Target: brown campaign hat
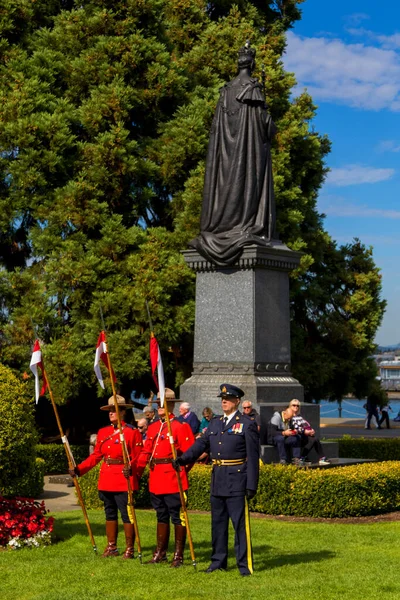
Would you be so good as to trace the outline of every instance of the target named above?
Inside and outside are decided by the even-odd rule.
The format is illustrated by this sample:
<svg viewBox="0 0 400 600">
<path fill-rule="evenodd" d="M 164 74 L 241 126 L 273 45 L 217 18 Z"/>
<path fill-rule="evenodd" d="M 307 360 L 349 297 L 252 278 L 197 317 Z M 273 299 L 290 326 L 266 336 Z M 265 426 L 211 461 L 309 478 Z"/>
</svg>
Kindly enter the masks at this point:
<svg viewBox="0 0 400 600">
<path fill-rule="evenodd" d="M 170 402 L 180 402 L 183 400 L 178 399 L 175 397 L 175 393 L 172 389 L 168 388 L 165 388 L 165 400 L 166 400 Z M 160 392 L 157 393 L 157 398 L 155 401 L 155 402 L 160 403 Z"/>
<path fill-rule="evenodd" d="M 133 407 L 133 403 L 128 402 L 128 404 L 125 400 L 125 398 L 117 394 L 116 396 L 117 402 L 119 408 L 126 408 Z M 111 396 L 108 400 L 108 404 L 99 408 L 102 410 L 109 410 L 114 408 L 115 406 L 114 400 L 114 396 Z"/>
</svg>

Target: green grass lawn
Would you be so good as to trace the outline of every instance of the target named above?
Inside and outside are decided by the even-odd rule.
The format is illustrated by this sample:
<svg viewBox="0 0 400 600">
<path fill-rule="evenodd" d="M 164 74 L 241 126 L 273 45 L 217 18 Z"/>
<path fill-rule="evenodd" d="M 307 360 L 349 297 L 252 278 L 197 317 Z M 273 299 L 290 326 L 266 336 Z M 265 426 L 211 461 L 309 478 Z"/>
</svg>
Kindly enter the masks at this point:
<svg viewBox="0 0 400 600">
<path fill-rule="evenodd" d="M 210 549 L 210 516 L 206 514 L 191 514 L 191 524 L 198 567 L 196 573 L 191 563 L 188 547 L 186 551 L 186 564 L 180 569 L 170 569 L 168 565 L 141 565 L 137 559 L 126 561 L 119 558 L 103 559 L 95 555 L 91 547 L 81 512 L 56 513 L 55 533 L 59 540 L 50 547 L 0 552 L 0 600 L 126 600 L 185 600 L 200 599 L 215 600 L 236 599 L 289 600 L 398 599 L 400 595 L 400 545 L 398 541 L 400 533 L 400 523 L 350 524 L 310 523 L 294 523 L 252 518 L 252 529 L 255 569 L 253 577 L 241 578 L 236 568 L 233 547 L 233 535 L 230 536 L 230 558 L 228 572 L 204 573 L 209 563 Z M 137 510 L 144 561 L 151 559 L 155 539 L 155 514 L 151 511 Z M 105 547 L 104 519 L 101 511 L 90 511 L 89 516 L 100 554 Z M 120 532 L 119 547 L 124 548 L 123 536 Z"/>
</svg>

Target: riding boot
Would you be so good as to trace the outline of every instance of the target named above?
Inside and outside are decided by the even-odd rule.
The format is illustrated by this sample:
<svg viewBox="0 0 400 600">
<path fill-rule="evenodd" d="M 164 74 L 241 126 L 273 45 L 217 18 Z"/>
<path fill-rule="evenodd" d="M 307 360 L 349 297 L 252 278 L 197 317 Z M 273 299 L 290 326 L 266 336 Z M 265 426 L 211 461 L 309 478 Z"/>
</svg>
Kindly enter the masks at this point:
<svg viewBox="0 0 400 600">
<path fill-rule="evenodd" d="M 127 559 L 134 558 L 134 546 L 135 534 L 134 525 L 130 523 L 123 523 L 125 535 L 126 543 L 126 548 L 122 558 Z"/>
<path fill-rule="evenodd" d="M 184 549 L 186 538 L 186 527 L 182 525 L 175 525 L 175 550 L 173 560 L 170 566 L 173 568 L 181 567 L 183 563 L 183 557 Z"/>
<path fill-rule="evenodd" d="M 157 522 L 157 546 L 152 558 L 147 564 L 152 564 L 159 563 L 167 561 L 166 553 L 168 548 L 169 539 L 170 531 L 170 527 L 169 523 L 161 523 Z"/>
<path fill-rule="evenodd" d="M 106 521 L 106 526 L 107 546 L 103 552 L 102 557 L 107 557 L 118 556 L 119 553 L 117 547 L 118 525 L 118 521 Z"/>
</svg>

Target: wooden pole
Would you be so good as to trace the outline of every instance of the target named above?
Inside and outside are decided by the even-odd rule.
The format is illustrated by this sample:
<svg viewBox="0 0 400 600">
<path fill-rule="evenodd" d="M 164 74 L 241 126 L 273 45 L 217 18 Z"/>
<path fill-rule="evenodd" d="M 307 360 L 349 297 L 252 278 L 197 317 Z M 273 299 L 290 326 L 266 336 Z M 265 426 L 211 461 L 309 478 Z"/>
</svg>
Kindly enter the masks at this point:
<svg viewBox="0 0 400 600">
<path fill-rule="evenodd" d="M 196 561 L 192 537 L 187 509 L 186 501 L 184 493 L 181 479 L 179 471 L 175 471 L 177 476 L 178 485 L 180 497 L 182 508 L 184 514 L 190 551 L 193 566 L 196 571 Z M 168 402 L 166 398 L 164 400 L 166 420 L 167 424 L 169 439 L 171 446 L 172 455 L 174 460 L 176 460 L 177 456 L 174 440 L 172 433 L 171 423 L 169 415 Z"/>
<path fill-rule="evenodd" d="M 49 380 L 46 371 L 43 366 L 42 372 L 49 391 L 49 394 L 56 419 L 61 438 L 66 452 L 69 468 L 71 470 L 75 469 L 76 465 L 67 437 L 64 434 L 59 417 L 57 406 L 55 403 Z M 85 505 L 77 477 L 74 477 L 73 479 L 77 495 L 84 517 L 89 536 L 94 552 L 97 553 L 97 548 L 89 521 Z"/>
<path fill-rule="evenodd" d="M 106 334 L 102 312 L 101 312 L 105 342 L 108 367 L 111 383 L 115 409 L 117 417 L 118 426 L 123 457 L 124 465 L 126 467 L 130 467 L 130 463 L 126 445 L 125 437 L 124 437 L 117 398 L 110 355 L 108 349 Z M 128 496 L 128 514 L 131 522 L 134 526 L 135 535 L 137 546 L 138 558 L 142 564 L 142 553 L 139 532 L 135 509 L 133 499 L 133 494 L 129 478 L 127 478 Z"/>
<path fill-rule="evenodd" d="M 188 515 L 186 502 L 181 479 L 180 473 L 176 471 L 177 478 L 180 498 L 183 512 L 185 517 L 185 521 L 187 530 L 187 534 L 191 557 L 193 566 L 196 571 L 196 561 L 193 543 Z M 160 400 L 165 406 L 165 412 L 168 432 L 173 458 L 174 461 L 177 457 L 177 455 L 174 440 L 172 433 L 171 422 L 169 417 L 168 402 L 166 398 L 160 398 Z M 150 327 L 150 336 L 154 337 L 152 322 L 148 303 L 147 300 L 145 301 Z"/>
</svg>

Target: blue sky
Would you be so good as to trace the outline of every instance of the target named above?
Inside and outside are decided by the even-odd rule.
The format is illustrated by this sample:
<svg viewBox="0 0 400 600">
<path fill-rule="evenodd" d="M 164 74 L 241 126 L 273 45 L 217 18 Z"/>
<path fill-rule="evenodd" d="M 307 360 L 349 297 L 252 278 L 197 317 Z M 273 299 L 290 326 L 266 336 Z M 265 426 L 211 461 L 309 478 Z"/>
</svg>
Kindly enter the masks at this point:
<svg viewBox="0 0 400 600">
<path fill-rule="evenodd" d="M 327 160 L 331 171 L 320 193 L 318 207 L 326 215 L 325 228 L 338 243 L 347 243 L 357 236 L 364 244 L 373 246 L 375 260 L 383 276 L 383 296 L 388 303 L 383 323 L 376 337 L 377 343 L 386 345 L 400 343 L 400 324 L 397 307 L 400 290 L 400 55 L 400 2 L 396 0 L 381 3 L 371 0 L 307 0 L 301 5 L 303 17 L 288 34 L 288 46 L 284 60 L 286 69 L 296 74 L 299 89 L 307 88 L 318 108 L 313 125 L 318 132 L 327 134 L 332 142 L 332 151 Z"/>
</svg>

